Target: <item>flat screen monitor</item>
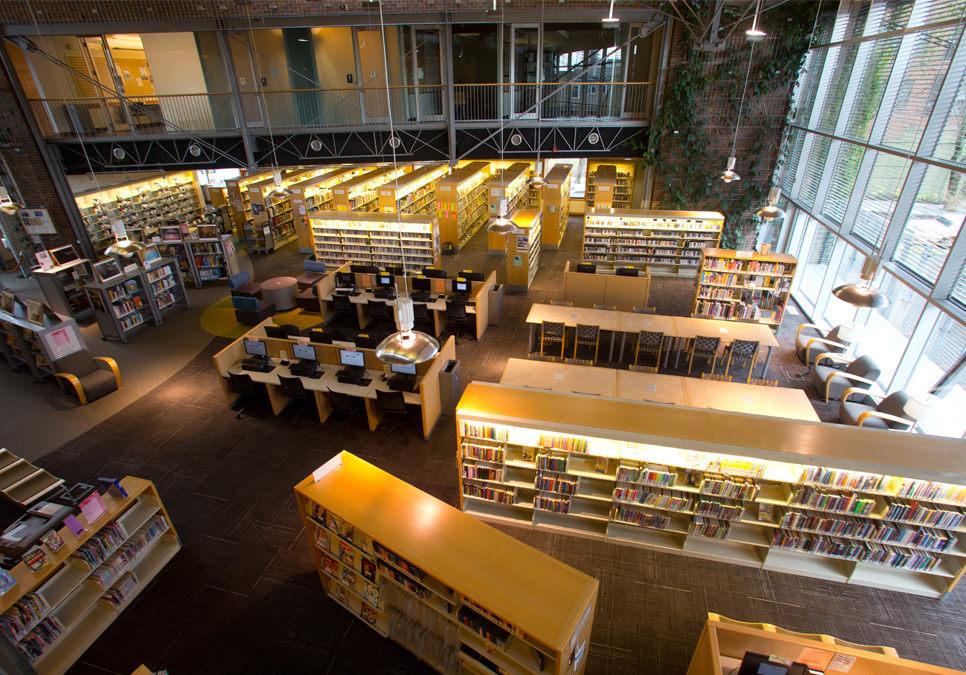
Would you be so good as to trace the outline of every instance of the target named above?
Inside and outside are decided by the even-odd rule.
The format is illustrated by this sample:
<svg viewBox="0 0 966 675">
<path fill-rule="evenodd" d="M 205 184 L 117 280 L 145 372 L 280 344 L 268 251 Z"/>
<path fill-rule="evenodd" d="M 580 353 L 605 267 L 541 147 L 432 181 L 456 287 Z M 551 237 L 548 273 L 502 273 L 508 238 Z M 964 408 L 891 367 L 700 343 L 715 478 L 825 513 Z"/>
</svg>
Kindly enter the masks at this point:
<svg viewBox="0 0 966 675">
<path fill-rule="evenodd" d="M 469 270 L 463 270 L 459 276 L 470 281 L 476 281 L 481 282 L 485 281 L 485 276 L 483 272 L 473 272 Z"/>
<path fill-rule="evenodd" d="M 355 274 L 351 272 L 336 272 L 336 286 L 340 288 L 351 288 L 355 287 Z"/>
<path fill-rule="evenodd" d="M 412 290 L 415 292 L 432 292 L 432 280 L 427 277 L 412 277 Z"/>
<path fill-rule="evenodd" d="M 582 273 L 595 274 L 596 272 L 596 265 L 591 263 L 581 263 L 576 266 L 575 272 Z"/>
<path fill-rule="evenodd" d="M 297 343 L 292 345 L 292 351 L 293 357 L 299 359 L 316 360 L 316 353 L 314 348 L 310 345 Z"/>
<path fill-rule="evenodd" d="M 416 375 L 416 364 L 391 364 L 390 366 L 391 372 L 395 373 L 412 375 Z"/>
<path fill-rule="evenodd" d="M 378 266 L 370 265 L 354 264 L 350 264 L 350 271 L 353 273 L 370 274 L 374 275 L 379 273 L 379 269 Z"/>
<path fill-rule="evenodd" d="M 397 276 L 405 276 L 405 270 L 402 265 L 391 265 L 387 264 L 385 267 L 385 272 L 392 275 Z"/>
<path fill-rule="evenodd" d="M 351 350 L 343 349 L 339 351 L 340 365 L 347 366 L 365 367 L 364 353 L 360 351 L 353 351 Z"/>
<path fill-rule="evenodd" d="M 638 269 L 631 267 L 620 267 L 616 269 L 616 274 L 620 276 L 637 277 L 638 275 Z"/>
<path fill-rule="evenodd" d="M 447 279 L 447 274 L 446 270 L 426 267 L 428 268 L 424 268 L 422 272 L 424 276 L 431 278 L 440 279 Z"/>
<path fill-rule="evenodd" d="M 390 288 L 394 287 L 394 276 L 390 274 L 381 274 L 376 277 L 376 285 L 380 287 L 386 287 Z"/>
<path fill-rule="evenodd" d="M 471 282 L 467 280 L 459 278 L 451 280 L 451 292 L 454 294 L 458 294 L 467 295 L 471 293 Z"/>
<path fill-rule="evenodd" d="M 267 357 L 267 347 L 265 342 L 258 340 L 250 340 L 246 339 L 244 342 L 245 353 L 252 356 L 258 356 Z"/>
<path fill-rule="evenodd" d="M 322 330 L 310 329 L 306 333 L 311 342 L 326 344 L 332 344 L 333 339 L 332 335 Z"/>
<path fill-rule="evenodd" d="M 265 326 L 265 333 L 267 337 L 282 339 L 288 339 L 288 334 L 287 329 L 281 326 Z"/>
<path fill-rule="evenodd" d="M 56 265 L 60 266 L 80 259 L 79 256 L 72 246 L 68 245 L 62 247 L 56 248 L 49 251 L 50 255 L 53 259 Z"/>
<path fill-rule="evenodd" d="M 738 671 L 738 675 L 808 675 L 809 669 L 805 664 L 794 662 L 790 665 L 786 665 L 782 663 L 774 661 L 769 661 L 768 656 L 761 654 L 750 652 L 746 652 L 742 660 Z"/>
</svg>

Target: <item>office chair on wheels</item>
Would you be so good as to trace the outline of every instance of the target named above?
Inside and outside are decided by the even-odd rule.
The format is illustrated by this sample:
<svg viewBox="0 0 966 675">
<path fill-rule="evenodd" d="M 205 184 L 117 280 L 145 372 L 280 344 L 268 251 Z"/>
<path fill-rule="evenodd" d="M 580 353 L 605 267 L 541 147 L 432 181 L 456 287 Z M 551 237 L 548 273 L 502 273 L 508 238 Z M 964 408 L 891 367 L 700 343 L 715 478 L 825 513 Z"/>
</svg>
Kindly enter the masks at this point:
<svg viewBox="0 0 966 675">
<path fill-rule="evenodd" d="M 355 438 L 355 433 L 351 426 L 351 422 L 358 421 L 360 417 L 365 417 L 365 407 L 361 400 L 347 394 L 335 392 L 328 388 L 328 392 L 332 406 L 342 417 L 328 432 L 333 435 L 344 426 L 348 424 L 348 430 L 350 438 Z"/>
<path fill-rule="evenodd" d="M 248 374 L 240 374 L 229 372 L 231 387 L 233 392 L 239 394 L 239 398 L 232 403 L 231 410 L 237 410 L 236 419 L 243 419 L 245 410 L 250 406 L 258 402 L 259 392 L 253 379 Z M 256 417 L 261 417 L 261 415 L 253 415 L 249 412 L 249 416 Z"/>
<path fill-rule="evenodd" d="M 299 377 L 290 377 L 279 375 L 278 377 L 281 387 L 281 393 L 284 397 L 307 404 L 315 402 L 314 395 L 306 391 Z M 298 428 L 298 420 L 302 412 L 300 409 L 292 423 L 292 428 Z"/>
<path fill-rule="evenodd" d="M 407 409 L 403 392 L 399 391 L 387 391 L 376 389 L 378 407 L 389 419 L 391 423 L 387 432 L 380 440 L 380 444 L 384 444 L 394 431 L 398 431 L 403 435 L 404 443 L 409 444 L 409 438 L 404 429 L 404 425 L 409 424 L 409 414 Z"/>
<path fill-rule="evenodd" d="M 353 304 L 348 296 L 338 295 L 333 295 L 333 306 L 335 314 L 339 316 L 344 316 L 350 318 L 355 321 L 358 315 L 355 305 Z"/>
<path fill-rule="evenodd" d="M 465 304 L 458 302 L 453 302 L 447 299 L 446 304 L 447 332 L 453 334 L 456 339 L 456 344 L 458 344 L 458 337 L 462 335 L 466 336 L 476 341 L 476 335 L 468 330 L 469 320 Z"/>
</svg>

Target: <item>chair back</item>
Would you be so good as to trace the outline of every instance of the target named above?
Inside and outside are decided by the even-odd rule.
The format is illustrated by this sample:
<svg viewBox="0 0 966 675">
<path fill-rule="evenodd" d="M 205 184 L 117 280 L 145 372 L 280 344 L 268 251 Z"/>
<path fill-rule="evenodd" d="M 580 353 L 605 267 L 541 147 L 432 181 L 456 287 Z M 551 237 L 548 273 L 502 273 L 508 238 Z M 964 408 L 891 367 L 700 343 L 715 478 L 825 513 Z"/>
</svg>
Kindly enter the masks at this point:
<svg viewBox="0 0 966 675">
<path fill-rule="evenodd" d="M 778 381 L 758 378 L 752 378 L 748 380 L 749 384 L 763 386 L 778 387 Z"/>
<path fill-rule="evenodd" d="M 367 303 L 369 314 L 371 317 L 379 319 L 386 319 L 390 318 L 389 307 L 387 303 L 383 301 L 379 301 L 369 300 Z"/>
<path fill-rule="evenodd" d="M 379 407 L 383 412 L 391 414 L 408 414 L 406 406 L 404 394 L 400 391 L 385 391 L 380 389 L 376 389 L 377 401 Z"/>
<path fill-rule="evenodd" d="M 254 381 L 252 379 L 249 375 L 229 372 L 230 379 L 233 392 L 240 394 L 256 394 L 257 392 Z"/>
<path fill-rule="evenodd" d="M 331 403 L 333 408 L 338 412 L 344 415 L 355 416 L 356 410 L 355 400 L 351 395 L 333 391 L 329 387 L 328 390 Z"/>
<path fill-rule="evenodd" d="M 383 338 L 377 335 L 371 335 L 367 333 L 359 333 L 353 340 L 353 342 L 357 348 L 366 349 L 375 349 L 382 340 Z"/>
<path fill-rule="evenodd" d="M 905 406 L 908 402 L 910 398 L 909 393 L 899 390 L 891 393 L 881 400 L 876 407 L 876 411 L 901 418 L 908 419 L 910 423 L 914 423 L 918 421 L 909 414 L 905 412 Z M 885 423 L 891 428 L 897 428 L 904 429 L 911 428 L 900 423 L 885 419 Z"/>
<path fill-rule="evenodd" d="M 344 313 L 350 313 L 355 314 L 356 310 L 348 296 L 340 295 L 337 294 L 333 296 L 334 307 L 337 312 Z"/>
<path fill-rule="evenodd" d="M 739 358 L 751 358 L 756 355 L 759 348 L 759 341 L 752 341 L 737 339 L 731 343 L 730 350 L 732 357 Z"/>
<path fill-rule="evenodd" d="M 98 369 L 97 364 L 90 352 L 86 349 L 81 349 L 64 356 L 54 361 L 55 368 L 57 372 L 61 372 L 68 373 L 80 378 L 93 372 Z"/>
<path fill-rule="evenodd" d="M 229 277 L 229 283 L 231 290 L 251 281 L 250 273 L 246 270 L 244 270 Z"/>
<path fill-rule="evenodd" d="M 636 372 L 653 373 L 658 373 L 658 366 L 629 365 L 629 370 Z"/>
<path fill-rule="evenodd" d="M 258 312 L 261 307 L 261 304 L 258 298 L 249 296 L 232 296 L 232 303 L 234 308 L 238 310 L 243 310 L 253 312 Z"/>
<path fill-rule="evenodd" d="M 412 303 L 413 317 L 415 321 L 428 321 L 432 320 L 427 305 L 423 303 Z"/>
<path fill-rule="evenodd" d="M 656 314 L 656 307 L 645 307 L 633 307 L 633 313 L 650 314 Z"/>
<path fill-rule="evenodd" d="M 565 328 L 565 324 L 562 322 L 542 321 L 542 334 L 544 338 L 559 339 L 563 339 Z"/>
<path fill-rule="evenodd" d="M 664 332 L 646 331 L 640 331 L 638 338 L 639 350 L 651 353 L 655 353 L 661 347 L 664 337 Z"/>
<path fill-rule="evenodd" d="M 872 357 L 868 355 L 864 355 L 852 361 L 847 367 L 844 372 L 871 380 L 876 381 L 881 374 L 881 370 Z M 865 383 L 854 383 L 849 386 L 858 386 Z"/>
<path fill-rule="evenodd" d="M 447 300 L 446 303 L 446 318 L 458 321 L 467 321 L 466 307 L 464 303 Z"/>
<path fill-rule="evenodd" d="M 290 377 L 279 375 L 278 378 L 281 385 L 281 392 L 283 396 L 295 399 L 307 399 L 307 393 L 300 378 L 296 377 Z"/>
<path fill-rule="evenodd" d="M 730 375 L 707 373 L 702 372 L 701 377 L 702 379 L 718 381 L 731 382 L 733 377 Z"/>
<path fill-rule="evenodd" d="M 693 348 L 694 352 L 700 354 L 709 354 L 716 353 L 720 345 L 721 338 L 717 337 L 701 336 L 696 336 L 694 339 Z"/>
<path fill-rule="evenodd" d="M 616 305 L 594 304 L 593 309 L 603 310 L 616 311 Z"/>
<path fill-rule="evenodd" d="M 320 262 L 310 258 L 304 261 L 304 270 L 308 272 L 312 272 L 324 274 L 326 271 L 326 266 L 324 262 Z"/>
<path fill-rule="evenodd" d="M 594 343 L 599 337 L 600 327 L 596 325 L 577 324 L 576 329 L 576 338 L 579 342 L 586 343 Z"/>
<path fill-rule="evenodd" d="M 572 307 L 573 306 L 573 302 L 571 301 L 553 300 L 549 303 L 554 306 L 568 306 Z"/>
</svg>

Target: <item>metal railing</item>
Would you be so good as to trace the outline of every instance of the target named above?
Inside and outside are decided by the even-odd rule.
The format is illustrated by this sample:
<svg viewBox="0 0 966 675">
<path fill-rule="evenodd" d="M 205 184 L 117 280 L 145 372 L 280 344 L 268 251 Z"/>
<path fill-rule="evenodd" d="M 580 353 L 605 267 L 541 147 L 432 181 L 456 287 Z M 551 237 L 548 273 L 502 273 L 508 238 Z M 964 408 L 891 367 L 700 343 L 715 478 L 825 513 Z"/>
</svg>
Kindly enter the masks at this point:
<svg viewBox="0 0 966 675">
<path fill-rule="evenodd" d="M 388 126 L 387 91 L 385 85 L 340 89 L 310 89 L 240 93 L 241 115 L 237 113 L 232 93 L 30 100 L 31 109 L 44 138 L 58 138 L 198 133 L 238 130 L 244 124 L 250 129 L 320 129 Z M 653 102 L 651 83 L 567 83 L 521 84 L 425 85 L 389 86 L 393 124 L 403 126 L 446 121 L 448 98 L 452 94 L 456 123 L 481 124 L 519 120 L 602 122 L 651 119 Z"/>
</svg>

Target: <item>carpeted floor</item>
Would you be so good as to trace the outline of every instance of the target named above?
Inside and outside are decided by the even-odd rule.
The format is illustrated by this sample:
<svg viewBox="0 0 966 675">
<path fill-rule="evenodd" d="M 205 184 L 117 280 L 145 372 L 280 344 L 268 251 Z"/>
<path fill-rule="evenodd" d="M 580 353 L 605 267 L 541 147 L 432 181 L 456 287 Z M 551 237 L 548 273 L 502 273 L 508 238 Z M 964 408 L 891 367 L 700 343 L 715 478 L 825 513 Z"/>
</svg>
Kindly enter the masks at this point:
<svg viewBox="0 0 966 675">
<path fill-rule="evenodd" d="M 68 673 L 77 674 L 130 673 L 141 663 L 175 673 L 425 673 L 431 671 L 405 650 L 382 638 L 324 596 L 295 505 L 292 486 L 340 450 L 347 449 L 451 505 L 458 504 L 455 424 L 445 416 L 430 439 L 380 445 L 377 436 L 359 427 L 354 438 L 303 418 L 297 429 L 290 427 L 291 413 L 238 420 L 228 409 L 210 357 L 229 341 L 215 337 L 184 368 L 113 416 L 42 458 L 39 464 L 67 480 L 88 481 L 99 476 L 135 475 L 155 481 L 185 546 L 151 585 Z M 966 590 L 956 590 L 943 602 L 869 588 L 851 586 L 506 526 L 503 531 L 597 578 L 601 582 L 587 673 L 683 675 L 709 610 L 742 620 L 770 622 L 793 630 L 832 634 L 854 642 L 894 645 L 902 657 L 966 669 Z M 580 221 L 574 218 L 560 251 L 542 253 L 541 269 L 530 292 L 505 296 L 503 323 L 491 327 L 481 343 L 461 339 L 457 352 L 463 380 L 498 380 L 508 357 L 525 357 L 529 303 L 556 299 L 564 261 L 579 256 Z M 692 290 L 688 280 L 657 278 L 651 299 L 661 312 L 686 312 Z M 487 256 L 485 238 L 477 235 L 466 252 L 444 259 L 447 269 L 498 269 L 501 282 L 506 278 L 504 259 Z M 291 272 L 303 256 L 285 250 L 253 260 L 258 279 Z M 789 350 L 777 350 L 770 375 L 786 386 L 805 386 L 795 376 L 804 369 Z M 799 321 L 790 314 L 780 336 L 787 343 Z M 834 420 L 834 408 L 815 406 L 823 420 Z"/>
</svg>

